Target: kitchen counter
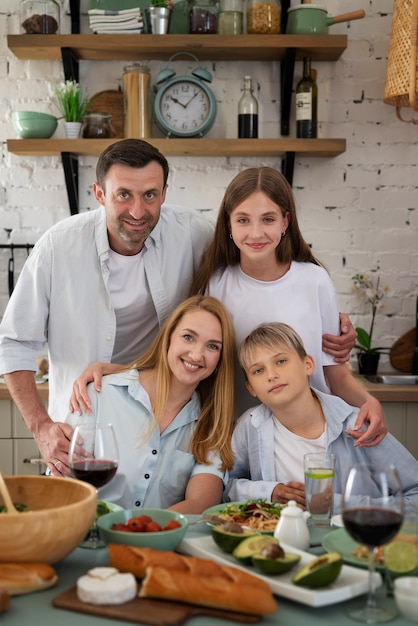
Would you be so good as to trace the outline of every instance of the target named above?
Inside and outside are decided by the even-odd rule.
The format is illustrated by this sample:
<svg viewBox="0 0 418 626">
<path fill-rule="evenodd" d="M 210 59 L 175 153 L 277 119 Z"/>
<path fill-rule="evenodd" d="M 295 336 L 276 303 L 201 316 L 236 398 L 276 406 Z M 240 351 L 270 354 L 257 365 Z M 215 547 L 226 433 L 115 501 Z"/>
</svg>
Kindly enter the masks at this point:
<svg viewBox="0 0 418 626">
<path fill-rule="evenodd" d="M 45 382 L 37 385 L 40 395 L 45 402 L 48 398 L 48 383 Z M 0 383 L 0 400 L 11 400 L 11 397 L 7 387 L 5 383 Z"/>
<path fill-rule="evenodd" d="M 404 402 L 409 403 L 418 402 L 418 385 L 388 385 L 371 383 L 361 376 L 357 374 L 354 375 L 360 380 L 369 393 L 370 393 L 381 402 Z"/>
<path fill-rule="evenodd" d="M 34 622 L 48 626 L 52 626 L 58 623 L 62 626 L 111 626 L 128 622 L 55 608 L 51 605 L 53 598 L 76 584 L 77 578 L 94 566 L 108 565 L 108 552 L 106 548 L 95 550 L 78 548 L 65 559 L 54 566 L 59 577 L 58 586 L 45 591 L 13 597 L 11 606 L 7 612 L 1 614 L 0 618 L 2 626 L 20 626 Z M 356 605 L 366 603 L 366 594 L 341 603 L 317 607 L 308 606 L 282 597 L 277 597 L 278 609 L 276 613 L 266 617 L 259 623 L 264 626 L 276 626 L 280 624 L 288 626 L 322 626 L 326 623 L 342 626 L 354 626 L 355 622 L 346 615 L 346 610 Z M 186 626 L 232 626 L 238 622 L 206 616 L 192 618 L 185 622 Z M 195 537 L 209 532 L 203 524 L 189 527 L 187 537 Z M 393 598 L 386 598 L 385 588 L 382 584 L 377 593 L 379 602 L 387 602 L 391 607 L 394 603 Z M 408 626 L 409 622 L 399 616 L 390 623 L 394 626 Z M 156 615 L 159 626 L 168 626 L 168 621 L 159 621 Z M 139 614 L 137 624 L 142 624 Z M 188 516 L 193 520 L 193 516 Z"/>
</svg>

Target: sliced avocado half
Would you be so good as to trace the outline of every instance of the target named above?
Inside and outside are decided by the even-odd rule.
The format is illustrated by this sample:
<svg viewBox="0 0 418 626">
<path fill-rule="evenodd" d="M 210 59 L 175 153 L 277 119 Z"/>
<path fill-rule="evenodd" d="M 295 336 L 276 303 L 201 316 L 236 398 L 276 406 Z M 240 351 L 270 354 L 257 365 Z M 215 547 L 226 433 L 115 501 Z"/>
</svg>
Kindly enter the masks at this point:
<svg viewBox="0 0 418 626">
<path fill-rule="evenodd" d="M 236 559 L 245 564 L 252 564 L 252 557 L 260 554 L 261 551 L 267 544 L 272 543 L 278 544 L 280 542 L 271 535 L 254 535 L 247 538 L 240 542 L 237 547 L 233 551 L 233 555 Z"/>
<path fill-rule="evenodd" d="M 310 562 L 297 572 L 291 581 L 296 585 L 310 587 L 323 587 L 329 585 L 336 580 L 340 573 L 343 563 L 343 559 L 341 554 L 337 552 L 331 552 L 333 553 L 324 554 Z"/>
<path fill-rule="evenodd" d="M 255 536 L 256 532 L 240 529 L 240 532 L 232 532 L 227 530 L 222 526 L 216 526 L 211 528 L 211 534 L 213 539 L 218 546 L 224 551 L 228 553 L 232 553 L 237 546 L 244 540 L 249 537 Z"/>
<path fill-rule="evenodd" d="M 292 553 L 286 553 L 284 557 L 276 558 L 270 558 L 259 555 L 252 556 L 252 562 L 254 566 L 262 572 L 268 575 L 277 575 L 286 572 L 295 566 L 300 560 L 302 556 Z"/>
</svg>

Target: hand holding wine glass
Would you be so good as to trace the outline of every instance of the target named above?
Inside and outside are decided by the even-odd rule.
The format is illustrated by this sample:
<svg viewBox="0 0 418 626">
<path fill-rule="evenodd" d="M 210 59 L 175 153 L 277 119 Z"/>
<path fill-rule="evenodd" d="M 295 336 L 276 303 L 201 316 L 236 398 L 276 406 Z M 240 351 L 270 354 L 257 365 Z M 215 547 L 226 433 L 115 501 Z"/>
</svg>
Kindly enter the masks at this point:
<svg viewBox="0 0 418 626">
<path fill-rule="evenodd" d="M 116 473 L 118 465 L 118 449 L 115 435 L 112 425 L 108 423 L 98 423 L 92 416 L 77 423 L 72 436 L 69 453 L 69 465 L 73 477 L 90 483 L 98 489 L 110 482 Z M 95 522 L 88 537 L 81 545 L 85 547 L 95 548 L 104 546 L 99 537 Z"/>
<path fill-rule="evenodd" d="M 350 469 L 344 491 L 342 505 L 342 516 L 345 528 L 354 540 L 367 547 L 369 551 L 369 589 L 367 603 L 363 608 L 348 612 L 349 616 L 358 621 L 369 624 L 376 624 L 389 621 L 395 617 L 397 613 L 395 609 L 384 608 L 377 605 L 373 583 L 375 564 L 375 552 L 377 547 L 386 544 L 399 532 L 403 519 L 403 508 L 402 489 L 397 470 L 394 466 L 363 463 L 354 466 Z"/>
</svg>

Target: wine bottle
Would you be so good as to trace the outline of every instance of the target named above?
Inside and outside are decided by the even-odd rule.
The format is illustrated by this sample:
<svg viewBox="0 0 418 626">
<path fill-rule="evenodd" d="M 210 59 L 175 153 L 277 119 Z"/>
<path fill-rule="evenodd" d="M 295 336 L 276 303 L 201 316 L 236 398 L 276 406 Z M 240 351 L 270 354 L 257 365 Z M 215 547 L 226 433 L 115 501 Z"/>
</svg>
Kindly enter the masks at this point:
<svg viewBox="0 0 418 626">
<path fill-rule="evenodd" d="M 258 138 L 258 104 L 257 100 L 253 94 L 252 80 L 250 76 L 245 76 L 243 83 L 243 93 L 238 104 L 238 138 Z"/>
<path fill-rule="evenodd" d="M 317 138 L 317 99 L 318 93 L 316 81 L 312 76 L 311 65 L 311 61 L 310 57 L 304 57 L 303 62 L 303 74 L 302 78 L 298 83 L 296 87 L 296 134 L 298 138 Z"/>
</svg>

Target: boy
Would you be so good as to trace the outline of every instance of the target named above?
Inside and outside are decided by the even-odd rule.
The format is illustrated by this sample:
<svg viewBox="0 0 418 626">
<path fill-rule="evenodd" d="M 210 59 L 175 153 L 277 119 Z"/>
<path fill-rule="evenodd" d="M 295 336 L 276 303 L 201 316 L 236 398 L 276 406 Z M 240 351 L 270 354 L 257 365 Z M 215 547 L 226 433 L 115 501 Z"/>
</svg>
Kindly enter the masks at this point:
<svg viewBox="0 0 418 626">
<path fill-rule="evenodd" d="M 305 496 L 303 458 L 305 453 L 325 451 L 336 453 L 336 473 L 334 487 L 334 514 L 339 512 L 343 487 L 349 468 L 356 463 L 367 462 L 395 463 L 400 476 L 404 497 L 418 504 L 418 462 L 390 433 L 376 446 L 368 448 L 355 447 L 352 439 L 345 431 L 353 427 L 359 409 L 351 406 L 338 397 L 311 389 L 309 383 L 309 377 L 315 366 L 313 358 L 306 353 L 299 335 L 286 324 L 273 322 L 260 325 L 244 340 L 239 349 L 239 361 L 245 373 L 247 388 L 252 395 L 260 400 L 262 404 L 245 412 L 237 421 L 232 439 L 235 462 L 224 496 L 225 501 L 244 501 L 248 499 L 262 498 L 283 503 L 294 500 L 305 509 Z"/>
</svg>

